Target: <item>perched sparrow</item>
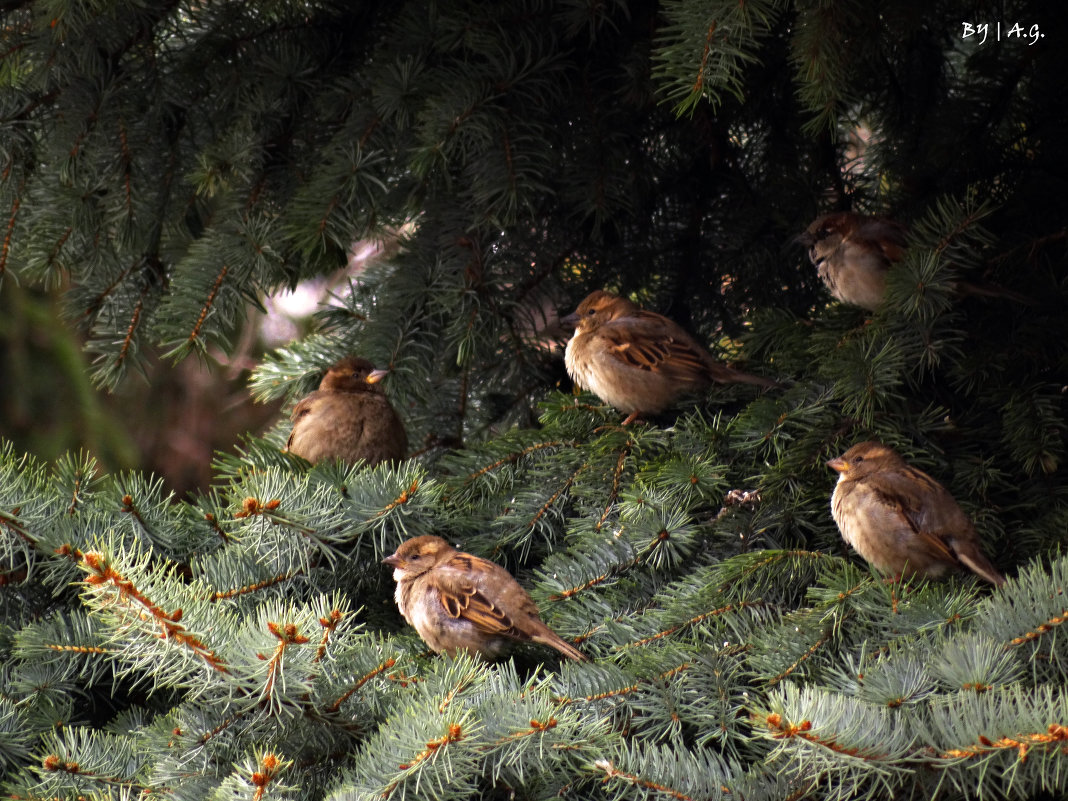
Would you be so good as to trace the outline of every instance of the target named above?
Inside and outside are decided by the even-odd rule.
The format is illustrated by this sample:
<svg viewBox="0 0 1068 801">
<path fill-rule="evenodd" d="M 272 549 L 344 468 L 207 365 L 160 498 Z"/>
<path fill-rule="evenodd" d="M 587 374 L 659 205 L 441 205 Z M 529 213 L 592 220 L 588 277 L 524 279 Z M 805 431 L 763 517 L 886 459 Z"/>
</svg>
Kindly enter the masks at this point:
<svg viewBox="0 0 1068 801">
<path fill-rule="evenodd" d="M 566 348 L 565 361 L 568 372 L 575 382 L 593 392 L 604 401 L 627 414 L 625 425 L 643 413 L 655 414 L 670 406 L 683 395 L 706 388 L 712 382 L 755 384 L 764 387 L 777 386 L 774 381 L 740 372 L 718 362 L 676 323 L 661 315 L 640 308 L 625 298 L 598 290 L 588 295 L 571 314 L 560 320 L 564 325 L 575 325 L 575 331 Z"/>
<path fill-rule="evenodd" d="M 585 662 L 587 657 L 548 628 L 541 620 L 536 606 L 528 594 L 504 568 L 490 561 L 456 550 L 440 537 L 423 535 L 407 540 L 390 556 L 382 560 L 394 568 L 396 602 L 402 614 L 433 651 L 453 654 L 461 648 L 490 659 L 498 656 L 509 640 L 532 641 L 551 646 L 569 658 Z"/>
<path fill-rule="evenodd" d="M 818 217 L 797 240 L 808 248 L 809 257 L 827 288 L 836 299 L 844 303 L 875 311 L 882 302 L 885 295 L 887 274 L 892 264 L 901 260 L 905 252 L 907 228 L 903 225 L 885 218 L 864 216 L 850 212 L 837 212 Z M 1021 294 L 994 284 L 956 280 L 953 288 L 960 294 L 1007 298 L 1019 303 L 1033 304 L 1033 300 Z"/>
<path fill-rule="evenodd" d="M 981 552 L 977 534 L 971 522 L 947 490 L 927 474 L 907 464 L 899 454 L 881 443 L 869 441 L 856 445 L 826 464 L 840 474 L 831 499 L 832 514 L 845 540 L 866 560 L 881 572 L 896 575 L 904 573 L 937 578 L 951 568 L 966 567 L 994 585 L 1004 584 L 1004 577 Z"/>
<path fill-rule="evenodd" d="M 292 411 L 293 427 L 285 449 L 311 462 L 328 461 L 339 458 L 350 464 L 361 458 L 371 467 L 383 461 L 399 461 L 406 457 L 408 446 L 407 435 L 401 420 L 377 384 L 388 371 L 377 370 L 365 359 L 350 356 L 331 366 L 322 379 L 318 389 L 302 399 Z"/>
<path fill-rule="evenodd" d="M 830 293 L 841 302 L 874 311 L 882 303 L 886 286 L 886 276 L 891 264 L 902 259 L 906 242 L 906 228 L 900 224 L 884 218 L 866 217 L 850 212 L 841 212 L 824 215 L 815 220 L 799 238 L 800 242 L 808 247 L 809 257 Z"/>
</svg>

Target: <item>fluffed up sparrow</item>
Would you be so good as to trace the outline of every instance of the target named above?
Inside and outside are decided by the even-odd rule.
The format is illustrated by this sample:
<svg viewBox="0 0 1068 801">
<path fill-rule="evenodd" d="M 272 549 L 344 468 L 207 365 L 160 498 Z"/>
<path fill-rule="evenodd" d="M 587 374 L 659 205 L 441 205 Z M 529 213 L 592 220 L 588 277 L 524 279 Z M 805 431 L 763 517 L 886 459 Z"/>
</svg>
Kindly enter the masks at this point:
<svg viewBox="0 0 1068 801">
<path fill-rule="evenodd" d="M 453 654 L 460 649 L 491 659 L 500 655 L 510 640 L 535 642 L 550 646 L 570 659 L 585 661 L 588 657 L 556 634 L 540 619 L 538 609 L 528 594 L 504 568 L 488 560 L 456 550 L 439 536 L 425 535 L 407 540 L 382 561 L 394 568 L 395 600 L 404 617 L 433 651 Z"/>
<path fill-rule="evenodd" d="M 351 356 L 338 361 L 327 370 L 317 390 L 304 397 L 294 408 L 291 415 L 293 426 L 285 449 L 313 463 L 340 459 L 350 464 L 361 459 L 370 467 L 385 461 L 400 461 L 406 457 L 408 448 L 407 434 L 401 420 L 377 383 L 389 372 L 377 369 L 366 359 Z"/>
<path fill-rule="evenodd" d="M 868 441 L 853 446 L 842 455 L 826 463 L 840 474 L 831 499 L 832 515 L 846 541 L 867 561 L 882 573 L 937 578 L 952 568 L 966 567 L 985 580 L 1000 586 L 1006 580 L 981 551 L 977 534 L 970 520 L 947 490 L 929 475 L 910 465 L 892 449 L 878 442 Z"/>
<path fill-rule="evenodd" d="M 851 212 L 835 212 L 818 217 L 797 240 L 808 248 L 808 255 L 818 274 L 833 296 L 841 302 L 875 312 L 885 297 L 887 275 L 892 264 L 902 259 L 907 244 L 907 227 L 897 222 L 883 217 L 865 216 Z M 1006 298 L 1019 303 L 1032 304 L 1033 300 L 1021 294 L 994 284 L 955 280 L 953 287 L 959 294 Z"/>
<path fill-rule="evenodd" d="M 713 382 L 754 384 L 763 387 L 778 386 L 775 381 L 741 372 L 718 362 L 675 322 L 659 314 L 644 310 L 625 298 L 598 289 L 590 294 L 560 323 L 575 326 L 574 334 L 566 346 L 565 361 L 568 372 L 576 383 L 596 394 L 600 399 L 627 414 L 625 425 L 642 414 L 656 414 L 675 403 L 683 395 L 704 389 Z"/>
<path fill-rule="evenodd" d="M 816 219 L 798 239 L 808 250 L 808 255 L 818 274 L 833 296 L 841 302 L 874 311 L 881 304 L 885 294 L 886 279 L 891 263 L 899 261 L 905 252 L 907 228 L 895 221 L 879 217 L 867 217 L 850 212 L 839 212 L 824 215 Z"/>
</svg>

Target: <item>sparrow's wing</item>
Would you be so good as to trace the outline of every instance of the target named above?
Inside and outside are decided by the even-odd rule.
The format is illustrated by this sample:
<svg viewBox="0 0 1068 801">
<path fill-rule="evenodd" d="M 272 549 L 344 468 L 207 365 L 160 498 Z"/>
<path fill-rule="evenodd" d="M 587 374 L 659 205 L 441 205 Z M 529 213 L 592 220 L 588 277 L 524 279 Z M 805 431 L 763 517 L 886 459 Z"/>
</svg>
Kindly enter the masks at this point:
<svg viewBox="0 0 1068 801">
<path fill-rule="evenodd" d="M 998 586 L 1005 583 L 1004 577 L 982 552 L 978 536 L 971 521 L 948 491 L 938 482 L 920 470 L 909 466 L 899 470 L 885 471 L 879 474 L 903 487 L 900 494 L 904 499 L 903 514 L 917 535 L 931 551 L 940 555 L 948 551 L 952 556 L 951 561 L 961 563 L 983 578 Z M 905 487 L 913 488 L 910 493 Z"/>
<path fill-rule="evenodd" d="M 291 413 L 291 422 L 295 422 L 299 419 L 307 415 L 311 410 L 314 403 L 318 399 L 319 392 L 315 391 L 303 398 L 293 409 Z"/>
<path fill-rule="evenodd" d="M 747 383 L 767 388 L 778 386 L 776 381 L 742 372 L 718 362 L 674 322 L 655 313 L 641 310 L 630 316 L 613 321 L 599 327 L 594 334 L 598 341 L 597 346 L 607 357 L 629 368 L 642 370 L 661 375 L 680 384 L 695 387 L 706 385 L 711 381 L 726 383 Z"/>
<path fill-rule="evenodd" d="M 628 367 L 662 374 L 687 383 L 708 382 L 711 357 L 673 322 L 657 314 L 642 310 L 599 327 L 595 334 L 607 356 Z"/>
<path fill-rule="evenodd" d="M 519 639 L 528 638 L 501 604 L 494 601 L 483 587 L 488 579 L 499 585 L 497 595 L 506 600 L 519 600 L 514 614 L 529 614 L 526 606 L 534 604 L 511 575 L 495 563 L 464 553 L 459 553 L 446 563 L 437 566 L 433 571 L 442 606 L 451 617 L 469 621 L 482 631 L 491 635 L 501 635 Z"/>
<path fill-rule="evenodd" d="M 950 544 L 953 539 L 973 536 L 970 521 L 944 487 L 924 472 L 910 466 L 875 472 L 866 478 L 867 483 L 884 505 L 895 510 L 916 536 L 919 543 L 933 557 L 952 564 L 959 563 L 958 556 Z"/>
<path fill-rule="evenodd" d="M 294 407 L 291 413 L 291 420 L 293 427 L 287 441 L 285 449 L 287 451 L 291 450 L 298 432 L 297 424 L 299 420 L 305 417 L 310 413 L 317 398 L 317 390 L 304 398 Z"/>
<path fill-rule="evenodd" d="M 888 261 L 897 262 L 903 257 L 907 241 L 907 227 L 895 221 L 883 218 L 873 218 L 863 221 L 847 239 L 859 244 L 864 244 L 879 250 Z"/>
</svg>

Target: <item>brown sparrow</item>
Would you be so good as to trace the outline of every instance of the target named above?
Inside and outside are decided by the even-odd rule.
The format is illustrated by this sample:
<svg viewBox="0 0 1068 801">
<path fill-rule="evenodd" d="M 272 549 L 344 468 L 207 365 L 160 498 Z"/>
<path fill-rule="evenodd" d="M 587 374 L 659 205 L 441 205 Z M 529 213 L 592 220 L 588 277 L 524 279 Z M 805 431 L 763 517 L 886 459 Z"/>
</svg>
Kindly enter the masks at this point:
<svg viewBox="0 0 1068 801">
<path fill-rule="evenodd" d="M 311 462 L 328 461 L 340 458 L 350 464 L 361 459 L 370 467 L 384 461 L 399 461 L 405 458 L 408 448 L 407 434 L 399 417 L 377 384 L 389 371 L 377 370 L 366 359 L 350 356 L 331 366 L 323 377 L 317 390 L 304 397 L 294 408 L 291 417 L 293 426 L 285 449 Z"/>
<path fill-rule="evenodd" d="M 713 382 L 753 384 L 764 387 L 778 386 L 774 381 L 735 370 L 718 362 L 677 324 L 662 315 L 641 309 L 629 300 L 598 289 L 588 295 L 573 313 L 561 319 L 561 324 L 575 326 L 574 334 L 566 346 L 565 361 L 568 372 L 576 383 L 594 393 L 602 400 L 628 415 L 623 424 L 628 424 L 642 413 L 655 414 L 670 406 L 685 394 L 703 389 Z"/>
<path fill-rule="evenodd" d="M 548 628 L 539 616 L 538 609 L 528 594 L 504 568 L 490 561 L 456 550 L 439 536 L 425 535 L 407 540 L 382 561 L 394 568 L 393 576 L 396 582 L 395 599 L 401 613 L 433 651 L 454 655 L 457 650 L 466 650 L 486 658 L 495 658 L 503 651 L 509 640 L 532 641 L 551 646 L 569 658 L 585 662 L 587 657 Z"/>
<path fill-rule="evenodd" d="M 902 259 L 906 244 L 906 227 L 894 221 L 877 217 L 866 217 L 850 212 L 839 212 L 824 215 L 815 220 L 797 240 L 808 247 L 809 257 L 827 288 L 838 301 L 875 311 L 881 303 L 885 293 L 887 273 L 891 264 Z"/>
<path fill-rule="evenodd" d="M 966 567 L 989 582 L 1001 586 L 1006 580 L 980 550 L 978 537 L 970 520 L 947 490 L 929 475 L 910 465 L 892 449 L 878 442 L 868 441 L 856 445 L 826 464 L 840 474 L 831 499 L 832 514 L 845 540 L 866 560 L 880 572 L 896 575 L 906 574 L 937 578 L 952 568 Z"/>
<path fill-rule="evenodd" d="M 906 247 L 907 230 L 905 226 L 887 218 L 863 216 L 852 212 L 835 212 L 818 217 L 797 240 L 808 248 L 808 255 L 827 288 L 838 301 L 873 311 L 877 310 L 885 295 L 887 274 L 892 264 L 901 260 Z M 960 294 L 1006 298 L 1019 303 L 1034 304 L 1033 299 L 995 284 L 955 280 L 952 287 Z"/>
</svg>

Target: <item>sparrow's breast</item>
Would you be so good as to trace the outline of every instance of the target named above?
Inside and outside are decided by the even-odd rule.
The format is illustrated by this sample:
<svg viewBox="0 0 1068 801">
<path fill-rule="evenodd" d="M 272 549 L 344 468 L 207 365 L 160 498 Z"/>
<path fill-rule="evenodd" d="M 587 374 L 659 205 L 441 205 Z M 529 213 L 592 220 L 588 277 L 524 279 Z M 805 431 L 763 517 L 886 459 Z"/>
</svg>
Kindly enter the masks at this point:
<svg viewBox="0 0 1068 801">
<path fill-rule="evenodd" d="M 590 368 L 588 356 L 589 336 L 580 332 L 576 329 L 575 333 L 569 341 L 565 349 L 565 365 L 569 375 L 581 388 L 586 389 L 590 388 L 587 376 Z"/>
<path fill-rule="evenodd" d="M 399 609 L 407 622 L 414 627 L 418 628 L 413 621 L 410 610 L 413 605 L 412 597 L 414 581 L 405 577 L 404 573 L 398 569 L 394 569 L 394 579 L 396 583 L 395 592 L 395 601 Z"/>
<path fill-rule="evenodd" d="M 889 263 L 880 251 L 852 242 L 842 242 L 833 258 L 828 258 L 825 262 L 829 274 L 833 275 L 833 279 L 824 278 L 833 295 L 844 303 L 861 307 L 874 312 L 881 304 L 885 295 L 886 277 L 889 267 Z"/>
<path fill-rule="evenodd" d="M 879 495 L 862 481 L 849 481 L 842 476 L 839 481 L 832 496 L 832 515 L 844 539 L 868 562 L 882 573 L 901 574 L 912 550 L 910 543 L 914 538 L 914 534 L 899 511 L 882 500 Z"/>
</svg>

